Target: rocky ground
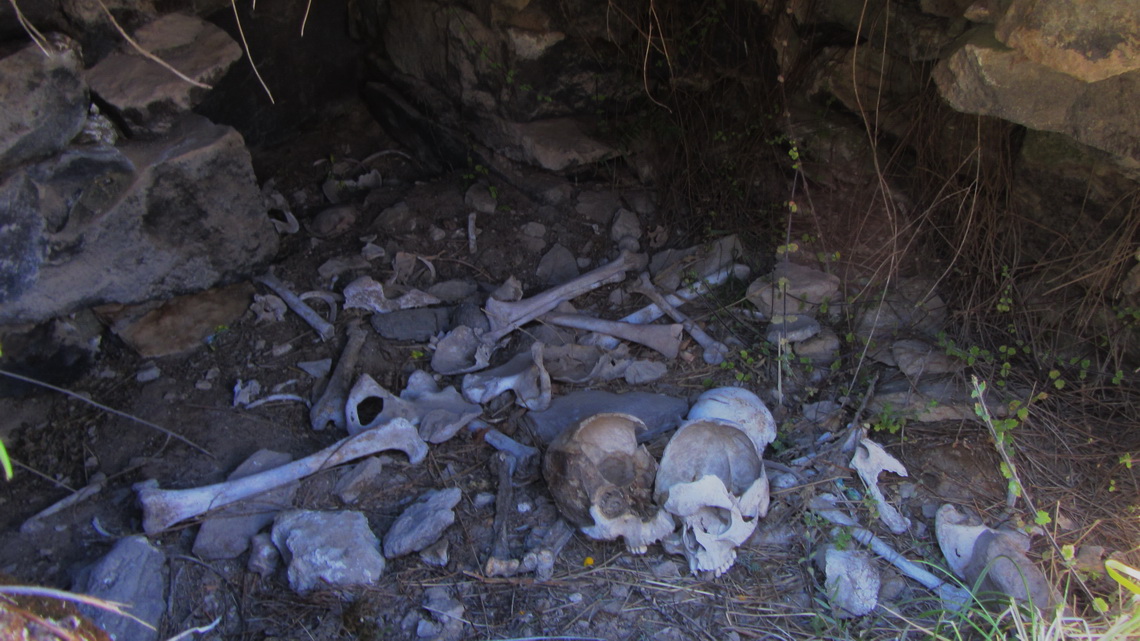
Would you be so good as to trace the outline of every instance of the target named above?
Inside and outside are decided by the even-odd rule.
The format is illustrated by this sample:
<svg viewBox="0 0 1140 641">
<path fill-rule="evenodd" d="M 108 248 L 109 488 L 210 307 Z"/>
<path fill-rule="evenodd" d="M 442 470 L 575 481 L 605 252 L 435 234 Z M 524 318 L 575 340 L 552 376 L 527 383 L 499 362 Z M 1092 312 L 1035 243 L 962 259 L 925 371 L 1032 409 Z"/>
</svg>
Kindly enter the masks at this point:
<svg viewBox="0 0 1140 641">
<path fill-rule="evenodd" d="M 868 352 L 841 336 L 860 327 L 860 310 L 838 304 L 815 315 L 835 341 L 788 353 L 768 341 L 769 320 L 757 315 L 749 284 L 773 269 L 773 248 L 742 234 L 740 262 L 754 271 L 747 279 L 730 281 L 685 309 L 732 349 L 723 364 L 705 364 L 701 345 L 686 337 L 675 360 L 633 345 L 631 358 L 665 364 L 664 375 L 551 385 L 554 399 L 585 387 L 666 394 L 689 403 L 712 386 L 741 386 L 756 392 L 775 413 L 779 436 L 764 456 L 775 463 L 771 507 L 725 574 L 691 573 L 686 558 L 653 544 L 645 554 L 630 554 L 620 541 L 594 541 L 578 532 L 557 546 L 559 511 L 536 461 L 517 470 L 505 495 L 495 448 L 483 439 L 489 428 L 543 449 L 510 391 L 483 404 L 478 422 L 430 448 L 418 464 L 394 451 L 380 457 L 380 471 L 354 501 L 347 501 L 338 484 L 357 467 L 347 464 L 306 478 L 284 499 L 293 509 L 359 511 L 382 542 L 403 511 L 431 490 L 459 490 L 452 523 L 429 549 L 389 558 L 372 586 L 302 589 L 284 565 L 250 567 L 250 552 L 219 560 L 201 555 L 197 517 L 149 537 L 165 562 L 158 589 L 161 638 L 218 621 L 202 639 L 582 638 L 729 639 L 834 635 L 899 637 L 937 603 L 926 589 L 879 560 L 878 609 L 866 617 L 844 618 L 829 599 L 820 554 L 837 538 L 810 502 L 822 493 L 838 493 L 850 513 L 913 561 L 946 567 L 934 533 L 934 513 L 947 500 L 997 516 L 1007 498 L 996 452 L 969 399 L 964 367 L 935 342 L 933 327 L 913 311 L 931 309 L 929 290 L 899 300 L 889 315 L 906 332 Z M 346 436 L 337 426 L 315 432 L 307 405 L 289 399 L 248 408 L 235 404 L 235 386 L 257 380 L 261 398 L 276 393 L 310 399 L 321 383 L 300 364 L 339 358 L 354 320 L 368 329 L 356 368 L 393 393 L 404 389 L 414 371 L 433 372 L 430 341 L 383 338 L 362 309 L 340 310 L 333 335 L 324 341 L 294 313 L 275 321 L 247 308 L 252 294 L 272 293 L 259 283 L 226 293 L 244 302 L 238 315 L 215 325 L 205 341 L 178 355 L 144 358 L 125 339 L 107 334 L 95 364 L 68 388 L 82 399 L 55 393 L 1 400 L 16 477 L 0 487 L 0 570 L 19 581 L 68 588 L 80 581 L 83 569 L 144 528 L 134 483 L 154 478 L 162 488 L 188 488 L 222 481 L 249 456 L 264 448 L 302 459 Z M 283 236 L 273 273 L 297 292 L 324 289 L 338 292 L 362 274 L 410 291 L 453 280 L 473 285 L 480 300 L 513 275 L 529 296 L 618 256 L 615 210 L 633 212 L 627 228 L 647 253 L 698 245 L 709 239 L 674 237 L 651 192 L 617 168 L 608 180 L 529 174 L 503 176 L 477 164 L 439 176 L 423 175 L 354 103 L 282 146 L 253 151 L 259 180 L 279 192 L 301 223 L 299 232 Z M 886 496 L 912 524 L 897 536 L 879 522 L 847 460 L 825 456 L 855 419 L 905 465 L 911 475 L 882 474 Z M 645 304 L 626 279 L 573 301 L 579 312 L 615 320 Z M 1055 533 L 1077 543 L 1119 545 L 1110 533 L 1090 525 L 1103 514 L 1086 505 L 1067 512 Z M 487 561 L 552 547 L 558 553 L 549 577 L 529 572 L 492 576 Z M 1029 464 L 1026 474 L 1069 475 L 1070 487 L 1038 486 L 1042 505 L 1053 505 L 1086 482 L 1070 461 L 1044 473 Z M 106 475 L 99 493 L 20 531 L 26 519 L 97 478 Z M 516 333 L 494 363 L 522 347 L 539 329 Z M 659 460 L 671 432 L 646 443 Z M 1121 491 L 1135 491 L 1134 476 L 1114 476 Z M 924 409 L 933 415 L 922 423 L 902 419 Z M 436 376 L 441 385 L 459 385 L 462 375 Z M 113 415 L 82 400 L 93 400 L 131 416 Z M 138 419 L 190 440 L 208 455 Z M 187 320 L 209 304 L 176 310 Z M 347 206 L 330 214 L 329 192 Z M 1092 456 L 1100 437 L 1090 432 L 1086 455 Z M 1031 557 L 1048 548 L 1037 539 Z M 1051 435 L 1033 444 L 1047 450 Z M 886 327 L 881 311 L 871 325 Z"/>
</svg>

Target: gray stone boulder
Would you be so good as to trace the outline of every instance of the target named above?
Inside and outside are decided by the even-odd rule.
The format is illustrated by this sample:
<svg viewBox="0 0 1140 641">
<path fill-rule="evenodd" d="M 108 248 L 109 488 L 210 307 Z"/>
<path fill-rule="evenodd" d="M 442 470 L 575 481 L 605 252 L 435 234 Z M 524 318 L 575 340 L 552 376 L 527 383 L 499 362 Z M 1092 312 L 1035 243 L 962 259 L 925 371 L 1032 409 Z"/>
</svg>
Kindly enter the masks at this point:
<svg viewBox="0 0 1140 641">
<path fill-rule="evenodd" d="M 1140 122 L 1130 116 L 1140 98 L 1140 70 L 1124 73 L 1091 83 L 1034 61 L 1021 51 L 1008 48 L 995 37 L 992 26 L 979 26 L 957 49 L 934 68 L 931 75 L 942 95 L 954 109 L 964 112 L 999 117 L 1035 129 L 1066 134 L 1083 143 L 1114 154 L 1140 160 Z"/>
<path fill-rule="evenodd" d="M 361 512 L 349 511 L 326 512 L 303 510 L 291 510 L 277 515 L 272 532 L 272 540 L 288 564 L 288 581 L 295 592 L 304 593 L 323 587 L 348 587 L 374 585 L 385 571 L 386 563 L 380 552 L 380 542 L 370 528 L 366 517 Z"/>
<path fill-rule="evenodd" d="M 74 149 L 43 163 L 18 170 L 0 184 L 0 317 L 0 324 L 38 321 L 102 303 L 135 303 L 195 291 L 244 277 L 275 254 L 278 240 L 257 187 L 248 152 L 238 132 L 196 116 L 187 116 L 160 140 L 128 143 L 119 148 Z"/>
<path fill-rule="evenodd" d="M 88 70 L 86 77 L 92 91 L 112 107 L 129 129 L 132 135 L 161 135 L 170 129 L 180 116 L 199 103 L 209 89 L 194 85 L 125 44 L 121 51 L 113 53 Z M 169 14 L 139 29 L 133 36 L 141 47 L 157 56 L 187 77 L 205 86 L 219 79 L 233 63 L 242 57 L 242 49 L 228 34 L 216 26 L 198 18 L 181 14 Z"/>
<path fill-rule="evenodd" d="M 1140 70 L 1140 4 L 1133 0 L 1051 0 L 1047 3 L 1036 0 L 1013 0 L 995 27 L 996 36 L 1007 46 L 1017 50 L 1028 59 L 1086 82 L 1097 82 L 1124 73 Z"/>
<path fill-rule="evenodd" d="M 102 599 L 126 604 L 125 610 L 139 620 L 87 605 L 81 605 L 80 610 L 114 639 L 138 641 L 155 641 L 158 637 L 158 627 L 165 609 L 165 597 L 168 571 L 164 552 L 152 545 L 144 536 L 138 535 L 120 539 L 108 553 L 97 562 L 80 572 L 73 588 L 78 592 Z"/>
<path fill-rule="evenodd" d="M 0 170 L 18 165 L 23 162 L 43 158 L 59 152 L 80 132 L 87 117 L 88 102 L 87 87 L 78 73 L 82 65 L 77 49 L 66 38 L 53 36 L 52 41 L 58 45 L 48 56 L 33 43 L 0 60 L 0 91 L 4 107 L 0 111 Z"/>
</svg>

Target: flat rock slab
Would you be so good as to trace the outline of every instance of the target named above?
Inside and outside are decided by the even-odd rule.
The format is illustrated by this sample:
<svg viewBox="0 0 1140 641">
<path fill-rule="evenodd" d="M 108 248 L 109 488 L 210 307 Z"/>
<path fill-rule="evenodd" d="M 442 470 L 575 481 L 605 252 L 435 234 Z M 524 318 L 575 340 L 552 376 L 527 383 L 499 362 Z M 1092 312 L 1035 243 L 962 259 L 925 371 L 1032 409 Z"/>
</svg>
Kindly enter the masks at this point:
<svg viewBox="0 0 1140 641">
<path fill-rule="evenodd" d="M 772 273 L 753 282 L 746 291 L 746 297 L 760 312 L 769 317 L 781 314 L 814 314 L 821 304 L 839 299 L 839 280 L 837 276 L 808 267 L 784 261 Z"/>
<path fill-rule="evenodd" d="M 103 303 L 133 304 L 207 289 L 222 281 L 233 281 L 249 275 L 275 255 L 279 243 L 255 180 L 249 153 L 239 133 L 232 129 L 191 114 L 160 140 L 127 143 L 118 148 L 78 149 L 41 164 L 17 171 L 0 185 L 0 283 L 0 324 L 36 322 Z"/>
<path fill-rule="evenodd" d="M 345 587 L 374 585 L 385 570 L 386 562 L 380 552 L 380 542 L 369 527 L 367 519 L 362 513 L 354 511 L 340 511 L 332 512 L 301 510 L 292 510 L 279 514 L 273 525 L 272 540 L 288 564 L 287 574 L 291 588 L 298 593 L 305 593 L 322 586 Z"/>
<path fill-rule="evenodd" d="M 126 611 L 152 626 L 148 628 L 142 623 L 105 610 L 84 605 L 80 606 L 81 611 L 115 639 L 138 641 L 155 641 L 158 637 L 158 627 L 165 608 L 165 592 L 167 581 L 166 554 L 152 546 L 145 536 L 137 535 L 122 539 L 101 559 L 84 571 L 76 583 L 76 591 L 102 599 L 127 604 Z"/>
<path fill-rule="evenodd" d="M 534 429 L 535 435 L 541 442 L 548 445 L 567 428 L 590 416 L 604 412 L 621 412 L 633 415 L 642 420 L 649 429 L 638 436 L 638 442 L 645 442 L 679 425 L 689 406 L 686 400 L 649 392 L 631 392 L 619 394 L 597 390 L 580 390 L 554 399 L 547 410 L 540 412 L 527 412 L 526 419 Z"/>
<path fill-rule="evenodd" d="M 156 136 L 168 132 L 181 114 L 186 113 L 204 98 L 209 89 L 193 85 L 152 60 L 144 57 L 132 48 L 126 47 L 120 52 L 112 53 L 87 72 L 87 80 L 94 92 L 114 109 L 134 135 Z M 206 85 L 220 78 L 233 63 L 242 57 L 242 49 L 225 31 L 210 23 L 195 17 L 181 14 L 168 14 L 139 29 L 133 36 L 142 48 L 154 54 L 187 77 Z"/>
<path fill-rule="evenodd" d="M 274 521 L 275 515 L 283 509 L 290 507 L 299 484 L 293 482 L 251 498 L 232 504 L 214 512 L 203 521 L 194 542 L 193 551 L 197 557 L 208 560 L 235 558 L 249 548 L 252 537 Z M 227 478 L 231 481 L 289 463 L 292 459 L 291 454 L 260 449 L 237 467 Z"/>
<path fill-rule="evenodd" d="M 113 332 L 143 357 L 152 358 L 187 352 L 204 344 L 219 328 L 229 326 L 248 309 L 254 294 L 254 288 L 248 281 L 229 286 L 208 290 L 199 293 L 176 297 L 162 303 L 150 303 L 137 306 L 112 305 L 95 309 L 100 317 L 110 321 Z"/>
</svg>

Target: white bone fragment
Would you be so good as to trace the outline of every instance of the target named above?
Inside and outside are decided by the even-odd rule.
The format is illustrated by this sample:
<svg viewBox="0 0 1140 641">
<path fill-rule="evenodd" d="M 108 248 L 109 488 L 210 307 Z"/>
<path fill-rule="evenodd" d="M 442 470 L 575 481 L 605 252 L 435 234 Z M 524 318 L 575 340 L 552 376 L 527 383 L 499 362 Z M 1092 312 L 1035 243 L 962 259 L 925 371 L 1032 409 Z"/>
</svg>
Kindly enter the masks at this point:
<svg viewBox="0 0 1140 641">
<path fill-rule="evenodd" d="M 488 366 L 494 349 L 494 345 L 484 341 L 482 332 L 465 325 L 459 325 L 435 342 L 431 365 L 433 369 L 443 375 L 463 374 L 480 370 Z"/>
<path fill-rule="evenodd" d="M 647 272 L 643 272 L 634 290 L 646 296 L 678 323 L 682 324 L 684 328 L 703 348 L 703 360 L 708 364 L 717 365 L 723 362 L 729 350 L 726 345 L 714 339 L 695 323 L 667 301 L 656 288 L 651 281 Z"/>
<path fill-rule="evenodd" d="M 886 452 L 881 446 L 867 438 L 862 438 L 850 464 L 855 469 L 866 486 L 869 494 L 876 505 L 879 517 L 892 533 L 901 534 L 907 531 L 911 522 L 887 501 L 878 485 L 879 474 L 884 471 L 891 472 L 904 477 L 909 475 L 901 462 Z"/>
<path fill-rule="evenodd" d="M 335 335 L 335 327 L 319 315 L 302 300 L 279 279 L 270 271 L 254 280 L 268 287 L 284 300 L 286 304 L 315 330 L 322 340 L 328 340 Z"/>
<path fill-rule="evenodd" d="M 235 383 L 233 390 L 233 407 L 241 406 L 246 408 L 260 394 L 261 390 L 260 384 L 255 378 L 245 382 L 239 378 Z"/>
<path fill-rule="evenodd" d="M 340 296 L 332 292 L 321 290 L 312 290 L 298 295 L 303 302 L 312 299 L 320 300 L 325 303 L 329 311 L 327 321 L 330 323 L 336 323 L 338 305 L 341 299 Z"/>
<path fill-rule="evenodd" d="M 395 419 L 385 425 L 342 440 L 314 454 L 270 470 L 218 484 L 183 490 L 162 490 L 153 479 L 134 485 L 144 512 L 143 529 L 149 535 L 154 535 L 182 521 L 196 517 L 212 509 L 218 508 L 304 478 L 317 472 L 346 462 L 387 450 L 399 450 L 405 453 L 414 465 L 426 458 L 427 447 L 412 424 L 404 419 Z"/>
<path fill-rule="evenodd" d="M 288 309 L 286 304 L 280 297 L 270 294 L 266 295 L 254 294 L 254 300 L 249 309 L 255 313 L 255 323 L 260 324 L 268 322 L 278 322 L 283 320 L 285 313 Z"/>
<path fill-rule="evenodd" d="M 572 280 L 527 299 L 515 302 L 506 302 L 490 298 L 486 304 L 486 312 L 491 325 L 491 331 L 484 334 L 483 341 L 490 343 L 494 343 L 524 324 L 552 310 L 562 302 L 576 298 L 605 284 L 619 282 L 624 279 L 626 271 L 643 267 L 646 261 L 644 255 L 622 251 L 618 258 Z"/>
<path fill-rule="evenodd" d="M 346 309 L 358 308 L 381 314 L 403 309 L 417 308 L 440 303 L 439 299 L 418 289 L 410 290 L 398 298 L 392 299 L 387 298 L 382 285 L 368 276 L 363 276 L 346 285 L 344 292 L 345 300 L 344 305 Z"/>
<path fill-rule="evenodd" d="M 517 467 L 526 467 L 528 462 L 537 458 L 540 453 L 536 448 L 524 445 L 518 442 L 496 429 L 487 429 L 484 435 L 484 440 L 497 450 L 510 454 Z M 512 474 L 516 471 L 512 469 Z"/>
<path fill-rule="evenodd" d="M 676 359 L 680 348 L 683 327 L 679 324 L 662 325 L 636 324 L 605 320 L 583 315 L 571 314 L 548 313 L 540 317 L 540 320 L 559 326 L 596 332 L 644 345 L 653 349 L 669 359 Z"/>
<path fill-rule="evenodd" d="M 528 352 L 519 353 L 506 363 L 490 370 L 467 374 L 462 381 L 462 391 L 465 398 L 472 403 L 485 404 L 506 391 L 514 391 L 518 405 L 533 411 L 541 411 L 549 407 L 552 399 L 550 377 L 543 364 L 543 343 L 535 341 Z"/>
<path fill-rule="evenodd" d="M 467 236 L 469 253 L 473 255 L 477 252 L 477 231 L 476 224 L 477 212 L 472 212 L 468 214 L 467 223 Z"/>
<path fill-rule="evenodd" d="M 345 406 L 359 355 L 367 336 L 367 334 L 358 321 L 353 321 L 348 328 L 348 340 L 320 398 L 313 405 L 310 410 L 310 421 L 312 429 L 319 431 L 324 430 L 330 422 L 340 429 L 346 429 Z"/>
</svg>

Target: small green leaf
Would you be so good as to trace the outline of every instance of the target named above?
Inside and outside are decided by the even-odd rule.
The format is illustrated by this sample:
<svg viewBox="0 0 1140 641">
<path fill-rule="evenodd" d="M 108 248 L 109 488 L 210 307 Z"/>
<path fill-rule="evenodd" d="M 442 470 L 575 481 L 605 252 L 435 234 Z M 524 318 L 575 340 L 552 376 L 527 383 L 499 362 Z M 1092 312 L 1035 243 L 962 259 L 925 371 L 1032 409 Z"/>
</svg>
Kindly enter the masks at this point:
<svg viewBox="0 0 1140 641">
<path fill-rule="evenodd" d="M 1109 609 L 1107 602 L 1101 597 L 1095 597 L 1093 603 L 1094 608 L 1098 613 L 1103 614 L 1107 613 Z"/>
<path fill-rule="evenodd" d="M 1132 567 L 1114 559 L 1109 559 L 1105 561 L 1105 567 L 1110 577 L 1123 587 L 1135 594 L 1140 595 L 1140 572 Z"/>
<path fill-rule="evenodd" d="M 1037 525 L 1042 526 L 1047 525 L 1053 521 L 1047 512 L 1043 510 L 1038 510 L 1034 520 Z"/>
<path fill-rule="evenodd" d="M 5 480 L 11 480 L 14 474 L 10 459 L 6 449 L 2 441 L 0 441 L 0 466 L 3 469 Z"/>
<path fill-rule="evenodd" d="M 1071 561 L 1075 556 L 1075 546 L 1072 544 L 1065 544 L 1062 548 L 1062 557 L 1067 561 Z"/>
</svg>

